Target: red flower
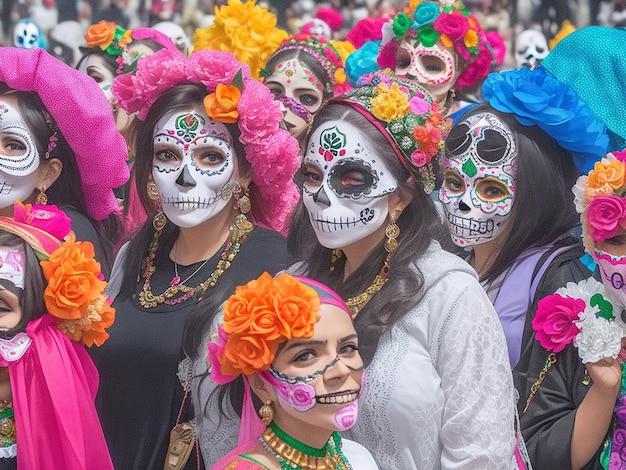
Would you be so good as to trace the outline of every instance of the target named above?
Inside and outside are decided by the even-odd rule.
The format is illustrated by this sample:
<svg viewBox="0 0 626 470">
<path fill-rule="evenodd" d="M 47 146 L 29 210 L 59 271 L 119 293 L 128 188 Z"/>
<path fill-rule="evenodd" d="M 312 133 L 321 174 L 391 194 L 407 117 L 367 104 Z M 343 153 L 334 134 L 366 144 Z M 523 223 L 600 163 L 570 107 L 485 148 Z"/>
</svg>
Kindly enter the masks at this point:
<svg viewBox="0 0 626 470">
<path fill-rule="evenodd" d="M 435 30 L 448 36 L 452 41 L 456 41 L 462 39 L 470 28 L 468 18 L 459 11 L 455 11 L 448 13 L 443 13 L 438 16 L 433 25 Z"/>
<path fill-rule="evenodd" d="M 580 331 L 575 322 L 579 319 L 579 315 L 586 307 L 584 300 L 567 297 L 563 297 L 557 293 L 544 298 L 539 301 L 536 315 L 532 322 L 533 329 L 536 331 L 536 338 L 545 349 L 557 353 L 563 350 L 573 339 Z"/>
</svg>

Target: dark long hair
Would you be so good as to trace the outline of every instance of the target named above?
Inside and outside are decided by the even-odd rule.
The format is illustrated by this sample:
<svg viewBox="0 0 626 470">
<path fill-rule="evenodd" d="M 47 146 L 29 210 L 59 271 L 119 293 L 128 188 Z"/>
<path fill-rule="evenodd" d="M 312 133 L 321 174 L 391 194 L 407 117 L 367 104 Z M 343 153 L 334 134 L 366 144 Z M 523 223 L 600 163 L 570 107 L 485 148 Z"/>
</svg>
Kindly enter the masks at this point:
<svg viewBox="0 0 626 470">
<path fill-rule="evenodd" d="M 43 296 L 46 283 L 38 260 L 32 248 L 19 237 L 12 233 L 0 229 L 0 246 L 12 248 L 22 248 L 25 254 L 24 279 L 24 288 L 20 300 L 20 305 L 22 312 L 21 318 L 16 326 L 3 333 L 3 337 L 10 338 L 21 332 L 24 332 L 29 322 L 40 317 L 46 313 L 46 309 Z"/>
<path fill-rule="evenodd" d="M 406 206 L 396 223 L 400 229 L 399 244 L 390 261 L 389 279 L 383 287 L 361 310 L 355 320 L 355 328 L 359 337 L 360 351 L 366 365 L 371 362 L 381 336 L 389 327 L 407 314 L 416 304 L 423 295 L 424 277 L 414 263 L 428 248 L 432 240 L 443 238 L 446 230 L 432 200 L 424 191 L 418 178 L 409 173 L 382 134 L 358 112 L 349 105 L 338 103 L 329 103 L 317 114 L 312 126 L 313 130 L 331 120 L 349 123 L 361 130 L 365 145 L 385 162 L 399 186 L 398 190 L 411 197 L 410 203 Z M 333 289 L 346 299 L 362 293 L 372 282 L 380 270 L 387 254 L 383 241 L 370 252 L 362 264 L 344 281 L 345 256 L 335 264 L 334 272 L 329 270 L 331 263 L 331 250 L 322 246 L 317 240 L 307 212 L 302 206 L 302 200 L 292 220 L 292 225 L 300 227 L 299 234 L 301 247 L 295 260 L 305 262 L 305 275 L 320 281 Z"/>
<path fill-rule="evenodd" d="M 96 229 L 99 238 L 104 247 L 108 258 L 106 263 L 109 267 L 112 263 L 114 246 L 122 232 L 121 220 L 117 214 L 113 213 L 102 220 L 96 220 L 88 212 L 81 184 L 81 179 L 74 152 L 60 131 L 57 134 L 56 147 L 52 150 L 50 158 L 58 158 L 63 165 L 59 177 L 46 191 L 49 204 L 53 204 L 65 209 L 73 210 L 85 216 Z M 41 159 L 43 159 L 48 147 L 49 140 L 57 127 L 52 116 L 47 111 L 43 103 L 37 94 L 33 92 L 14 91 L 19 103 L 19 110 L 25 123 L 29 127 Z M 4 84 L 0 82 L 0 95 L 13 90 Z M 105 276 L 108 277 L 108 273 L 104 272 Z"/>
<path fill-rule="evenodd" d="M 513 206 L 508 219 L 505 238 L 499 246 L 499 250 L 488 270 L 481 276 L 481 280 L 492 281 L 505 272 L 519 255 L 529 247 L 545 245 L 566 234 L 580 223 L 573 201 L 572 189 L 579 175 L 570 153 L 564 149 L 553 139 L 537 126 L 522 126 L 513 115 L 497 111 L 487 104 L 483 104 L 474 108 L 465 115 L 463 119 L 476 114 L 490 112 L 508 126 L 517 145 L 518 159 L 518 168 L 515 180 L 516 192 Z"/>
</svg>

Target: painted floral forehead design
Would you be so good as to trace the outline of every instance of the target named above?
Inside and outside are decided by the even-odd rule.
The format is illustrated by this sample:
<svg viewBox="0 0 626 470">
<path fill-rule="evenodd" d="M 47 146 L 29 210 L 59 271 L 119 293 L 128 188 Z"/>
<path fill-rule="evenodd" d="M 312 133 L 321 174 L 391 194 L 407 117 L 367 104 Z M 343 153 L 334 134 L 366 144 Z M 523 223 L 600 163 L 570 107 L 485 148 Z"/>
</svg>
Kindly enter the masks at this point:
<svg viewBox="0 0 626 470">
<path fill-rule="evenodd" d="M 18 236 L 32 248 L 40 262 L 47 285 L 44 291 L 45 306 L 50 314 L 58 320 L 57 327 L 72 340 L 81 342 L 87 346 L 97 345 L 101 346 L 110 335 L 104 330 L 113 324 L 116 312 L 110 305 L 112 301 L 104 291 L 107 285 L 100 270 L 100 265 L 95 259 L 93 243 L 77 241 L 71 229 L 71 220 L 64 212 L 53 205 L 25 205 L 18 201 L 14 204 L 14 218 L 0 217 L 0 229 Z"/>
<path fill-rule="evenodd" d="M 298 142 L 288 132 L 279 127 L 283 116 L 279 103 L 267 87 L 251 78 L 248 67 L 236 59 L 232 53 L 217 51 L 202 50 L 195 52 L 188 58 L 178 50 L 163 49 L 139 60 L 136 74 L 127 74 L 116 77 L 112 86 L 112 92 L 121 107 L 129 113 L 138 112 L 139 120 L 145 120 L 151 107 L 164 92 L 183 83 L 202 85 L 208 91 L 203 104 L 209 117 L 215 121 L 230 124 L 236 123 L 241 133 L 240 142 L 245 146 L 245 157 L 252 167 L 255 188 L 251 188 L 251 198 L 259 198 L 259 204 L 253 204 L 252 212 L 256 222 L 266 221 L 272 229 L 284 232 L 288 227 L 288 218 L 299 196 L 299 191 L 292 179 L 300 164 Z"/>
<path fill-rule="evenodd" d="M 576 209 L 581 215 L 581 220 L 583 231 L 583 242 L 587 253 L 594 253 L 594 243 L 614 237 L 619 231 L 620 227 L 626 227 L 626 151 L 610 153 L 600 161 L 595 163 L 594 168 L 586 175 L 580 176 L 573 190 Z"/>
<path fill-rule="evenodd" d="M 335 96 L 345 93 L 350 89 L 350 85 L 346 81 L 346 76 L 342 56 L 332 43 L 321 36 L 316 36 L 300 33 L 284 41 L 272 56 L 287 50 L 295 50 L 299 49 L 315 58 L 324 69 L 327 75 L 324 85 L 324 91 Z M 261 77 L 268 77 L 272 75 L 273 71 L 263 67 L 260 73 Z"/>
<path fill-rule="evenodd" d="M 235 293 L 223 305 L 224 315 L 222 323 L 218 327 L 217 341 L 208 343 L 208 360 L 211 366 L 211 377 L 217 383 L 224 384 L 233 380 L 241 374 L 248 375 L 268 370 L 273 362 L 280 344 L 293 339 L 313 337 L 314 326 L 318 319 L 317 313 L 322 303 L 334 305 L 348 313 L 348 309 L 339 296 L 327 287 L 313 280 L 283 273 L 274 278 L 266 271 L 259 278 L 237 287 Z"/>
<path fill-rule="evenodd" d="M 393 40 L 386 43 L 379 56 L 378 63 L 381 68 L 390 68 L 395 69 L 395 53 L 399 43 L 403 40 L 420 42 L 424 47 L 431 48 L 439 41 L 446 48 L 454 51 L 466 64 L 456 82 L 457 86 L 471 86 L 488 75 L 492 60 L 502 62 L 505 50 L 501 38 L 496 35 L 488 35 L 482 30 L 478 21 L 469 11 L 460 0 L 456 1 L 443 0 L 439 2 L 411 0 L 410 5 L 406 11 L 398 13 L 388 27 L 392 28 Z"/>
<path fill-rule="evenodd" d="M 346 94 L 330 100 L 330 102 L 346 103 L 358 111 L 384 135 L 405 167 L 413 174 L 419 178 L 426 192 L 431 193 L 435 186 L 436 170 L 435 163 L 451 125 L 451 120 L 443 117 L 438 106 L 425 89 L 414 83 L 391 76 L 386 71 L 362 76 L 357 83 L 357 87 Z"/>
</svg>

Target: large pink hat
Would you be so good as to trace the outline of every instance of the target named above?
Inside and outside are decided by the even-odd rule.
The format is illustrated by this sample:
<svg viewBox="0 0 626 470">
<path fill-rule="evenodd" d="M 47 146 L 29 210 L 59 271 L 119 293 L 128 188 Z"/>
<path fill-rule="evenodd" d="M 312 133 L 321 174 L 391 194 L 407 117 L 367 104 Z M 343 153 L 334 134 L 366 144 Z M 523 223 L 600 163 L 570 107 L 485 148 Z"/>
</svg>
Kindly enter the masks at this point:
<svg viewBox="0 0 626 470">
<path fill-rule="evenodd" d="M 126 162 L 128 152 L 126 143 L 122 135 L 117 131 L 110 103 L 92 78 L 70 67 L 40 48 L 28 50 L 20 48 L 2 47 L 0 51 L 0 80 L 15 90 L 33 92 L 37 94 L 58 126 L 61 133 L 73 150 L 80 175 L 81 185 L 88 212 L 95 220 L 102 220 L 119 206 L 112 190 L 124 184 L 129 179 L 129 171 Z"/>
</svg>

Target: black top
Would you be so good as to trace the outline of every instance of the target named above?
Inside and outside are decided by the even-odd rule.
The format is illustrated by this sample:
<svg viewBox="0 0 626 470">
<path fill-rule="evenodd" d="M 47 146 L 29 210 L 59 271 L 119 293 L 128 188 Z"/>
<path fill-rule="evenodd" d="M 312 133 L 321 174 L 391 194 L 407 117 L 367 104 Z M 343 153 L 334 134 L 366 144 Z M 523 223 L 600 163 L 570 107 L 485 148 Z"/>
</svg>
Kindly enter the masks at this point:
<svg viewBox="0 0 626 470">
<path fill-rule="evenodd" d="M 131 298 L 118 296 L 112 305 L 116 308 L 116 321 L 108 330 L 110 337 L 102 347 L 89 349 L 100 374 L 100 386 L 96 403 L 104 432 L 116 470 L 162 470 L 169 442 L 169 434 L 176 421 L 183 397 L 183 389 L 177 376 L 178 364 L 183 356 L 182 343 L 185 322 L 195 302 L 188 300 L 176 305 L 161 304 L 154 308 L 145 309 L 141 306 L 135 293 Z M 230 268 L 220 276 L 215 292 L 224 296 L 220 303 L 233 293 L 236 287 L 258 277 L 265 271 L 274 274 L 286 267 L 287 258 L 286 241 L 279 234 L 256 226 L 244 241 Z M 169 286 L 174 274 L 174 263 L 163 250 L 158 250 L 155 260 L 156 271 L 151 278 L 152 291 L 156 295 L 160 294 Z M 196 286 L 209 277 L 216 267 L 221 250 L 185 285 Z M 183 280 L 197 269 L 203 262 L 179 268 L 179 274 Z M 143 277 L 135 290 L 139 293 L 143 286 Z M 230 289 L 216 289 L 221 286 L 230 286 Z M 185 416 L 182 421 L 188 420 L 193 416 Z M 210 287 L 205 296 L 212 294 Z M 194 468 L 196 458 L 192 456 Z"/>
</svg>

